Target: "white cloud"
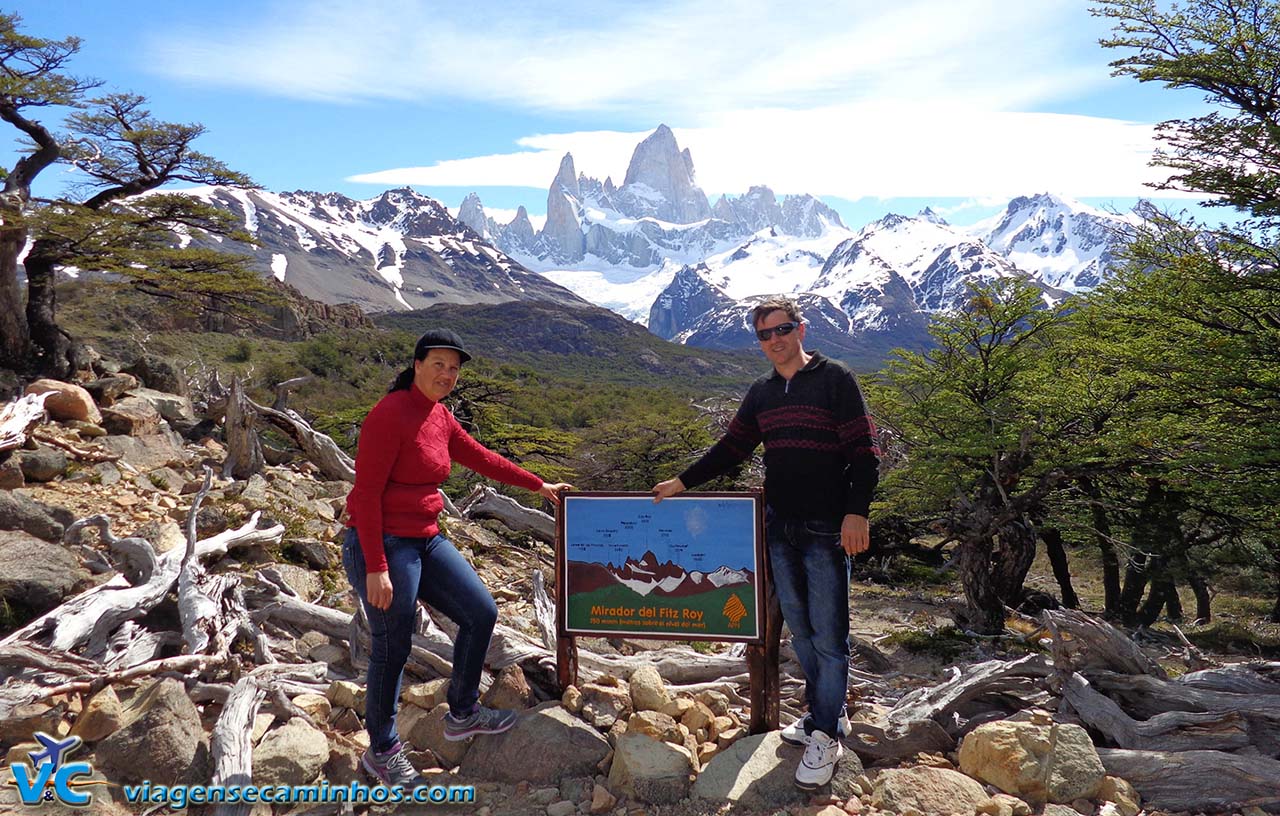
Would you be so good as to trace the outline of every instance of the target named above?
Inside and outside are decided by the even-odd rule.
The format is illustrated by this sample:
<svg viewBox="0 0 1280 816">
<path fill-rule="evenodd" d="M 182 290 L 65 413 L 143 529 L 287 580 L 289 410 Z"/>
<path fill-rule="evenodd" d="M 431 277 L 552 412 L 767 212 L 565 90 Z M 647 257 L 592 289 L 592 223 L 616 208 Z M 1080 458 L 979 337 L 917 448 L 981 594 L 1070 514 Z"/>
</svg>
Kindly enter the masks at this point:
<svg viewBox="0 0 1280 816">
<path fill-rule="evenodd" d="M 707 127 L 674 129 L 680 145 L 691 150 L 700 186 L 710 194 L 740 194 L 753 184 L 767 184 L 780 194 L 807 193 L 845 198 L 950 197 L 1000 199 L 1045 189 L 1074 197 L 1141 196 L 1152 193 L 1143 183 L 1160 179 L 1164 172 L 1147 165 L 1154 145 L 1151 125 L 1104 118 L 1045 113 L 988 112 L 962 105 L 869 103 L 803 111 L 757 110 L 720 115 Z M 565 152 L 572 152 L 578 172 L 621 182 L 634 147 L 648 132 L 591 131 L 530 136 L 520 140 L 518 152 L 442 161 L 432 166 L 390 169 L 353 176 L 348 181 L 387 185 L 548 187 Z"/>
<path fill-rule="evenodd" d="M 1005 110 L 1106 81 L 1096 62 L 1083 72 L 1072 52 L 1079 42 L 1067 34 L 1094 25 L 1076 0 L 906 0 L 894 4 L 865 0 L 797 5 L 778 0 L 629 2 L 492 4 L 443 3 L 424 0 L 276 0 L 249 24 L 230 26 L 209 22 L 150 45 L 148 64 L 167 76 L 214 85 L 250 88 L 287 97 L 326 100 L 392 99 L 414 101 L 457 98 L 537 111 L 622 111 L 645 122 L 660 116 L 689 122 L 704 113 L 765 106 L 799 108 L 875 97 L 919 101 L 943 99 Z"/>
</svg>

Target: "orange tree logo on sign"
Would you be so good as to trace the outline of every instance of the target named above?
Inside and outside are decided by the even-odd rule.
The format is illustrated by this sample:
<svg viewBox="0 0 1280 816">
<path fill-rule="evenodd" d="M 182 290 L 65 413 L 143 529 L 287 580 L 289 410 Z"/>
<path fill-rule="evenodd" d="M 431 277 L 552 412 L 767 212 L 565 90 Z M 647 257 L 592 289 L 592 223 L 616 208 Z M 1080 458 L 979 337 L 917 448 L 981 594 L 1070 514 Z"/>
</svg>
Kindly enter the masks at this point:
<svg viewBox="0 0 1280 816">
<path fill-rule="evenodd" d="M 742 620 L 747 614 L 748 610 L 735 592 L 727 599 L 722 612 L 729 620 L 729 626 L 732 628 L 738 628 Z"/>
</svg>

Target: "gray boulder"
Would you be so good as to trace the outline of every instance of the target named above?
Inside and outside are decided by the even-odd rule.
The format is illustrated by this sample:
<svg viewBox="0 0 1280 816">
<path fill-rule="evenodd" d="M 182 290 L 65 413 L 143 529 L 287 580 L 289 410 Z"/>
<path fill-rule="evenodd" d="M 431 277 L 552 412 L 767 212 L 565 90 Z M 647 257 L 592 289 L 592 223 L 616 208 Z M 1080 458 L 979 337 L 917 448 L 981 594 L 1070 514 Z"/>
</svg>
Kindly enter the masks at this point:
<svg viewBox="0 0 1280 816">
<path fill-rule="evenodd" d="M 20 530 L 47 541 L 60 541 L 66 525 L 72 522 L 69 512 L 44 505 L 20 493 L 6 490 L 0 492 L 0 530 Z"/>
<path fill-rule="evenodd" d="M 103 420 L 101 425 L 111 434 L 139 437 L 155 434 L 160 430 L 162 417 L 159 411 L 146 399 L 136 396 L 127 396 L 102 409 Z"/>
<path fill-rule="evenodd" d="M 131 365 L 123 369 L 124 372 L 137 376 L 146 387 L 160 391 L 187 396 L 188 392 L 185 376 L 169 360 L 150 354 L 144 354 Z"/>
<path fill-rule="evenodd" d="M 326 736 L 301 718 L 293 718 L 285 725 L 267 733 L 253 751 L 253 769 L 255 781 L 264 784 L 304 785 L 315 779 L 331 756 Z"/>
<path fill-rule="evenodd" d="M 70 593 L 79 582 L 88 579 L 88 574 L 69 551 L 62 546 L 44 541 L 23 531 L 0 531 L 0 600 L 17 605 L 37 615 L 54 608 Z"/>
<path fill-rule="evenodd" d="M 135 388 L 129 392 L 127 396 L 140 398 L 146 401 L 166 420 L 172 422 L 188 422 L 193 424 L 197 422 L 191 400 L 186 396 L 170 393 L 149 388 Z"/>
<path fill-rule="evenodd" d="M 68 461 L 65 453 L 55 448 L 40 446 L 36 450 L 22 451 L 18 454 L 18 463 L 26 482 L 49 482 L 63 475 L 67 469 Z"/>
<path fill-rule="evenodd" d="M 124 716 L 126 724 L 119 730 L 99 743 L 95 753 L 97 763 L 111 779 L 123 784 L 133 784 L 148 780 L 155 784 L 173 784 L 185 781 L 196 760 L 203 732 L 198 711 L 187 695 L 181 682 L 167 677 L 141 689 L 125 708 Z"/>
<path fill-rule="evenodd" d="M 477 737 L 462 762 L 461 773 L 464 777 L 482 778 L 514 783 L 527 779 L 532 784 L 553 784 L 563 777 L 592 776 L 609 751 L 608 741 L 596 731 L 561 708 L 557 701 L 544 703 L 521 714 L 515 726 L 505 734 Z"/>
<path fill-rule="evenodd" d="M 608 779 L 610 788 L 651 804 L 669 804 L 683 801 L 688 795 L 692 770 L 692 759 L 686 750 L 655 739 L 647 734 L 627 733 L 618 737 Z"/>
<path fill-rule="evenodd" d="M 109 452 L 117 454 L 140 472 L 146 472 L 162 467 L 183 465 L 187 456 L 184 450 L 181 438 L 167 428 L 161 428 L 158 432 L 143 436 L 111 435 L 100 438 L 99 444 Z"/>
<path fill-rule="evenodd" d="M 805 801 L 807 796 L 794 785 L 795 771 L 803 755 L 803 749 L 783 742 L 777 731 L 744 738 L 733 743 L 709 761 L 703 769 L 692 789 L 695 798 L 738 803 L 751 808 L 779 808 Z M 854 779 L 864 771 L 857 755 L 847 749 L 830 784 L 830 794 L 843 798 L 855 796 L 858 790 Z"/>
</svg>

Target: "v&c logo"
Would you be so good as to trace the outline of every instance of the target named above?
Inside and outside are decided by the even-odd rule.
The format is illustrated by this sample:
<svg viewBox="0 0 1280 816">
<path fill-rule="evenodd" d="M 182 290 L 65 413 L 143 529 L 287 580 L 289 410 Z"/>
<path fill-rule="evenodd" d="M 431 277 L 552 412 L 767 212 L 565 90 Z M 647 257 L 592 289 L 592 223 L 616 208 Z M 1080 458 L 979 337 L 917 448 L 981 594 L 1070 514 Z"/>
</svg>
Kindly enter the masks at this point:
<svg viewBox="0 0 1280 816">
<path fill-rule="evenodd" d="M 40 750 L 27 753 L 32 764 L 16 762 L 11 765 L 12 780 L 8 784 L 16 787 L 20 801 L 25 805 L 37 805 L 56 800 L 64 804 L 77 807 L 88 806 L 92 801 L 92 794 L 79 789 L 86 786 L 105 783 L 87 779 L 94 771 L 89 762 L 68 762 L 67 757 L 81 746 L 82 740 L 75 736 L 60 740 L 46 733 L 36 732 L 33 737 L 43 746 Z"/>
</svg>

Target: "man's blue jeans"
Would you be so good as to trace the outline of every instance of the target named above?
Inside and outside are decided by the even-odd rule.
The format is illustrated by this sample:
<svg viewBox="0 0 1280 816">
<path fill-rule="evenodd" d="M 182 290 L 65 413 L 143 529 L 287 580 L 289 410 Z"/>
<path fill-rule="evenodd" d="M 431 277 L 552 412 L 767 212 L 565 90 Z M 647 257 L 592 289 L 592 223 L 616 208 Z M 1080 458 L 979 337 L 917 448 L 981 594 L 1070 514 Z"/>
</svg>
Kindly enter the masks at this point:
<svg viewBox="0 0 1280 816">
<path fill-rule="evenodd" d="M 784 619 L 792 633 L 792 644 L 806 678 L 806 699 L 812 719 L 812 727 L 836 739 L 838 722 L 845 714 L 850 651 L 849 636 L 849 597 L 850 559 L 841 547 L 839 523 L 811 520 L 782 520 L 769 513 L 766 524 L 766 537 L 773 579 Z"/>
<path fill-rule="evenodd" d="M 451 712 L 460 717 L 469 713 L 479 698 L 479 685 L 488 646 L 497 618 L 497 605 L 477 574 L 446 537 L 438 535 L 430 539 L 384 535 L 383 544 L 393 591 L 391 607 L 385 611 L 371 606 L 367 601 L 366 567 L 355 528 L 348 528 L 342 545 L 343 563 L 349 580 L 360 597 L 369 622 L 372 639 L 371 653 L 368 666 L 365 721 L 373 750 L 384 752 L 398 742 L 395 721 L 403 669 L 409 656 L 415 627 L 416 605 L 419 599 L 446 615 L 459 626 L 454 646 L 452 675 L 447 697 Z"/>
</svg>

